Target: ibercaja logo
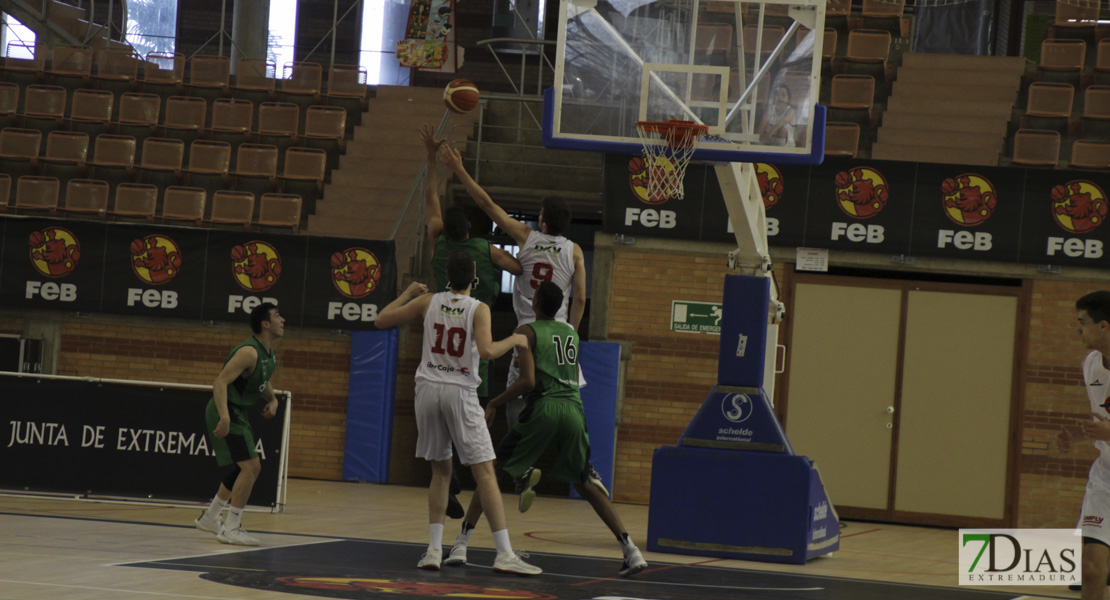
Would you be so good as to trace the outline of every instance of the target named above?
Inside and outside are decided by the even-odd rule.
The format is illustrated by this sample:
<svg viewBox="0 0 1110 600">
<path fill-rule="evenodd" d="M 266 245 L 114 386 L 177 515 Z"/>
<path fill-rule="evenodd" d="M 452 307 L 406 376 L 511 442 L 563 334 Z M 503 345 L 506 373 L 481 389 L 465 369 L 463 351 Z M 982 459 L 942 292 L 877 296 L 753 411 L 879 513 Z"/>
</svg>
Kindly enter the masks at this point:
<svg viewBox="0 0 1110 600">
<path fill-rule="evenodd" d="M 1081 583 L 1081 554 L 1082 532 L 1078 529 L 960 529 L 959 534 L 959 585 L 1071 585 Z"/>
<path fill-rule="evenodd" d="M 993 184 L 984 176 L 974 173 L 965 173 L 953 178 L 944 179 L 941 186 L 942 194 L 942 202 L 945 214 L 950 220 L 959 225 L 966 226 L 973 226 L 981 224 L 991 217 L 997 205 L 997 195 Z"/>
<path fill-rule="evenodd" d="M 1075 180 L 1063 185 L 1057 185 L 1053 187 L 1050 194 L 1054 219 L 1059 226 L 1070 233 L 1081 234 L 1090 232 L 1102 225 L 1108 212 L 1107 201 L 1103 190 L 1095 183 L 1085 180 Z"/>
<path fill-rule="evenodd" d="M 81 254 L 79 241 L 73 233 L 66 229 L 59 227 L 48 227 L 38 231 L 32 231 L 29 236 L 29 255 L 32 264 L 37 271 L 44 276 L 52 278 L 61 278 L 71 273 L 77 267 Z"/>
<path fill-rule="evenodd" d="M 653 174 L 655 178 L 666 179 L 674 170 L 674 165 L 667 157 L 646 158 L 641 156 L 634 156 L 629 161 L 628 167 L 629 175 L 629 187 L 638 200 L 650 205 L 656 205 L 666 203 L 672 197 L 658 193 L 649 195 L 649 177 Z M 649 173 L 649 168 L 655 173 Z"/>
<path fill-rule="evenodd" d="M 254 240 L 241 245 L 234 246 L 231 251 L 232 267 L 233 276 L 237 284 L 247 291 L 260 292 L 268 289 L 275 285 L 281 275 L 282 267 L 282 262 L 279 254 L 273 246 L 265 242 Z"/>
<path fill-rule="evenodd" d="M 169 282 L 177 276 L 182 264 L 182 257 L 179 247 L 173 239 L 166 236 L 154 234 L 132 241 L 130 246 L 131 264 L 134 274 L 142 281 L 148 284 L 159 285 Z"/>
<path fill-rule="evenodd" d="M 756 163 L 755 166 L 758 184 L 765 209 L 768 209 L 778 203 L 782 196 L 784 189 L 783 178 L 781 172 L 773 165 L 762 163 Z"/>
<path fill-rule="evenodd" d="M 837 172 L 835 180 L 837 204 L 844 213 L 853 218 L 862 220 L 872 218 L 881 212 L 887 204 L 889 197 L 889 187 L 885 178 L 881 173 L 871 167 L 856 167 L 846 171 Z"/>
<path fill-rule="evenodd" d="M 337 290 L 344 296 L 348 298 L 361 298 L 367 296 L 376 288 L 382 277 L 380 260 L 374 254 L 365 248 L 353 247 L 340 252 L 335 252 L 331 257 L 332 280 Z"/>
</svg>

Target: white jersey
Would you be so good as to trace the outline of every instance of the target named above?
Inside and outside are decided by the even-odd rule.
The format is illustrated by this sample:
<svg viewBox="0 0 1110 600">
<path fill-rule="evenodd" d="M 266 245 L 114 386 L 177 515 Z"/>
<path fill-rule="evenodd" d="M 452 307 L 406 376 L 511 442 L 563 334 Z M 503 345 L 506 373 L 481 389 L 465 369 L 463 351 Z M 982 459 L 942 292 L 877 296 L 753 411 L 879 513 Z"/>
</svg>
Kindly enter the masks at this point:
<svg viewBox="0 0 1110 600">
<path fill-rule="evenodd" d="M 1110 420 L 1110 397 L 1110 370 L 1103 365 L 1103 358 L 1100 352 L 1096 350 L 1089 353 L 1083 364 L 1083 374 L 1087 389 L 1092 413 L 1099 415 L 1104 419 Z M 1103 441 L 1095 441 L 1094 446 L 1100 451 L 1100 456 L 1091 467 L 1090 474 L 1091 479 L 1097 480 L 1104 485 L 1110 485 L 1110 443 Z"/>
<path fill-rule="evenodd" d="M 550 281 L 558 285 L 564 294 L 563 304 L 554 318 L 559 321 L 567 322 L 568 306 L 571 293 L 571 285 L 574 272 L 574 243 L 563 236 L 554 236 L 532 231 L 516 256 L 523 268 L 523 273 L 515 278 L 513 293 L 513 305 L 519 326 L 537 320 L 531 305 L 534 292 L 542 281 Z"/>
<path fill-rule="evenodd" d="M 424 319 L 424 332 L 421 362 L 416 372 L 415 380 L 457 385 L 475 391 L 481 382 L 479 374 L 479 355 L 473 333 L 473 322 L 475 310 L 481 303 L 472 297 L 447 291 L 435 294 L 430 301 Z"/>
</svg>

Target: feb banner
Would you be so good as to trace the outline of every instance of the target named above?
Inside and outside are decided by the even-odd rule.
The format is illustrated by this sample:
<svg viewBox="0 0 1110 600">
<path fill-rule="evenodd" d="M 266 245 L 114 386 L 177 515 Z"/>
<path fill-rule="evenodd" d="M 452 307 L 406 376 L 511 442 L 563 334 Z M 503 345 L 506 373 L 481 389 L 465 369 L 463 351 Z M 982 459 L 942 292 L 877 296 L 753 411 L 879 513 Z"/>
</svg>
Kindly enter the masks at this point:
<svg viewBox="0 0 1110 600">
<path fill-rule="evenodd" d="M 455 73 L 461 65 L 463 49 L 456 45 L 454 0 L 412 0 L 406 27 L 405 38 L 397 42 L 396 53 L 401 66 L 449 73 Z"/>
<path fill-rule="evenodd" d="M 0 448 L 0 489 L 37 492 L 204 502 L 210 499 L 226 473 L 218 466 L 207 435 L 204 411 L 212 390 L 181 386 L 141 384 L 128 382 L 0 373 L 0 421 L 6 429 Z M 279 395 L 279 415 L 265 420 L 258 405 L 251 415 L 262 470 L 251 493 L 250 504 L 279 510 L 284 502 L 280 488 L 284 485 L 289 414 L 289 396 Z"/>
</svg>

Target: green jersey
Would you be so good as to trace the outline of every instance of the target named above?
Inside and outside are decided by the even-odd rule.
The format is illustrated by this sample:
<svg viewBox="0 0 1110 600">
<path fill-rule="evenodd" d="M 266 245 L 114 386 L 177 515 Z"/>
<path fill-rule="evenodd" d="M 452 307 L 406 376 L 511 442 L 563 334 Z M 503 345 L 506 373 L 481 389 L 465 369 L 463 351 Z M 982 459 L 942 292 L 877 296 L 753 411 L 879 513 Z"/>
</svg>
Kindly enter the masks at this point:
<svg viewBox="0 0 1110 600">
<path fill-rule="evenodd" d="M 539 320 L 528 324 L 535 334 L 535 343 L 532 349 L 535 365 L 535 387 L 525 395 L 526 401 L 533 402 L 541 397 L 545 399 L 565 399 L 580 403 L 577 354 L 579 343 L 579 336 L 569 324 L 553 320 Z"/>
<path fill-rule="evenodd" d="M 241 376 L 227 386 L 227 397 L 229 405 L 234 405 L 245 408 L 253 407 L 261 398 L 262 394 L 275 370 L 276 362 L 272 351 L 268 352 L 256 338 L 253 336 L 232 349 L 225 364 L 243 347 L 251 346 L 256 349 L 258 357 L 255 367 L 250 376 L 245 378 Z"/>
<path fill-rule="evenodd" d="M 444 235 L 440 235 L 437 240 L 432 260 L 432 266 L 437 292 L 448 290 L 446 267 L 450 255 L 454 250 L 465 249 L 474 261 L 476 281 L 471 291 L 471 296 L 492 307 L 500 292 L 500 270 L 492 263 L 490 243 L 485 238 L 471 238 L 462 242 L 451 241 Z"/>
</svg>

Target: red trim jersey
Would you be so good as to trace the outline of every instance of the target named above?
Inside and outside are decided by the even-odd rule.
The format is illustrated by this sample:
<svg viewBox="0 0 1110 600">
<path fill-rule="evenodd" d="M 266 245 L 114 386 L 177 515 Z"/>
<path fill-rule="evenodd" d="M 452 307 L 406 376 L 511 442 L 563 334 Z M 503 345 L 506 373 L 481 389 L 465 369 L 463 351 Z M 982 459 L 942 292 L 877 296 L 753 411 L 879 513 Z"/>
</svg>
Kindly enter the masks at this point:
<svg viewBox="0 0 1110 600">
<path fill-rule="evenodd" d="M 476 298 L 447 291 L 435 294 L 430 301 L 424 319 L 424 336 L 421 362 L 414 376 L 417 382 L 424 381 L 457 385 L 475 391 L 481 382 L 478 371 L 479 355 L 473 335 L 473 322 L 475 310 L 481 304 Z"/>
<path fill-rule="evenodd" d="M 519 326 L 536 320 L 531 304 L 534 293 L 541 281 L 553 281 L 564 293 L 563 303 L 555 317 L 559 321 L 567 322 L 568 308 L 574 271 L 574 243 L 563 236 L 554 236 L 532 231 L 516 256 L 523 268 L 523 274 L 515 278 L 513 289 L 513 305 Z"/>
</svg>

